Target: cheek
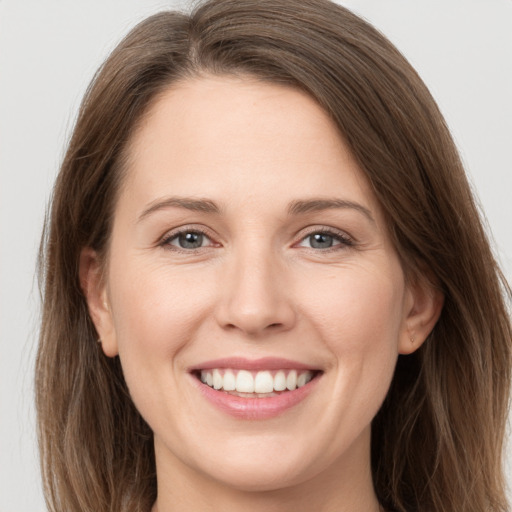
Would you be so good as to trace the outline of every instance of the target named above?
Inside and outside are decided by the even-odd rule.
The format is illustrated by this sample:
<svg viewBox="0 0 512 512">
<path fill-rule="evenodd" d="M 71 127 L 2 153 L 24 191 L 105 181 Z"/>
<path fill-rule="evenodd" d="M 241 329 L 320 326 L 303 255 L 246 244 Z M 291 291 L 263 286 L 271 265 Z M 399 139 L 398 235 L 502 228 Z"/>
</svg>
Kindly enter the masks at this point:
<svg viewBox="0 0 512 512">
<path fill-rule="evenodd" d="M 196 282 L 191 282 L 189 273 L 173 270 L 167 265 L 156 264 L 152 266 L 131 264 L 131 268 L 121 265 L 117 267 L 122 270 L 112 272 L 110 289 L 115 329 L 119 352 L 126 378 L 129 382 L 132 369 L 138 373 L 147 372 L 150 378 L 157 378 L 160 372 L 169 372 L 169 365 L 179 365 L 178 355 L 183 347 L 193 339 L 200 324 L 200 319 L 205 316 L 211 303 L 212 290 L 205 285 L 208 281 L 196 275 Z M 162 361 L 168 361 L 168 365 L 162 365 Z"/>
<path fill-rule="evenodd" d="M 177 435 L 176 421 L 183 412 L 179 397 L 183 392 L 181 375 L 185 366 L 182 355 L 187 346 L 198 337 L 198 331 L 211 303 L 211 290 L 206 285 L 204 277 L 192 283 L 188 273 L 169 270 L 169 265 L 162 264 L 148 265 L 141 262 L 137 265 L 133 261 L 123 265 L 118 265 L 110 275 L 110 291 L 116 338 L 124 376 L 131 396 L 138 410 L 152 428 L 161 424 L 173 435 Z M 169 393 L 170 389 L 176 389 L 179 393 Z"/>
<path fill-rule="evenodd" d="M 323 287 L 322 292 L 316 292 L 310 303 L 312 308 L 315 308 L 318 328 L 325 333 L 326 340 L 331 343 L 334 352 L 366 352 L 381 348 L 388 347 L 396 351 L 398 339 L 403 317 L 404 284 L 401 269 L 390 267 L 366 269 L 361 268 L 344 269 L 330 279 L 328 285 Z"/>
<path fill-rule="evenodd" d="M 333 277 L 321 293 L 316 292 L 309 303 L 310 312 L 315 311 L 309 318 L 314 318 L 314 329 L 321 334 L 323 342 L 333 355 L 334 373 L 336 381 L 332 383 L 340 402 L 346 403 L 347 407 L 357 407 L 362 405 L 374 414 L 384 398 L 392 378 L 398 354 L 398 342 L 403 324 L 403 306 L 405 287 L 401 268 L 397 265 L 365 268 L 344 269 Z"/>
</svg>

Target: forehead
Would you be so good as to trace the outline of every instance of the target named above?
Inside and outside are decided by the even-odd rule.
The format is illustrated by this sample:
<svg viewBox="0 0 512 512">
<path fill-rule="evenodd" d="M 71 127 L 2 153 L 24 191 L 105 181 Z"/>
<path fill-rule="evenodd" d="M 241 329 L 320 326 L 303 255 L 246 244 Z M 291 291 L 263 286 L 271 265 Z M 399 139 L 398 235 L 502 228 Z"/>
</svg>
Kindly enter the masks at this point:
<svg viewBox="0 0 512 512">
<path fill-rule="evenodd" d="M 277 191 L 283 200 L 310 195 L 319 196 L 346 196 L 377 208 L 368 183 L 330 117 L 310 96 L 296 89 L 243 77 L 203 77 L 175 84 L 155 99 L 129 144 L 125 193 L 138 203 L 147 203 L 164 194 L 195 196 L 205 196 L 234 206 L 239 202 L 246 203 L 260 194 L 277 200 Z"/>
</svg>

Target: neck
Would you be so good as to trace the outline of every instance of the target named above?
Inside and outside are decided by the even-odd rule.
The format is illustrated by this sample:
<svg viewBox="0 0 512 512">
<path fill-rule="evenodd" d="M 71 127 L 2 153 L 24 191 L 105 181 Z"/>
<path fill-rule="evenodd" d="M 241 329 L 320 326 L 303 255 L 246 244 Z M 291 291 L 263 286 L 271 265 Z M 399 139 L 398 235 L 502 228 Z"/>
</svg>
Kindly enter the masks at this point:
<svg viewBox="0 0 512 512">
<path fill-rule="evenodd" d="M 157 462 L 158 498 L 151 512 L 183 512 L 192 510 L 233 512 L 243 510 L 250 512 L 309 512 L 313 509 L 317 512 L 379 512 L 380 508 L 374 492 L 371 473 L 368 438 L 365 442 L 356 444 L 355 448 L 341 460 L 336 460 L 331 465 L 310 478 L 277 489 L 247 490 L 232 487 L 209 476 L 199 472 L 176 460 L 169 464 L 169 459 L 161 460 L 158 455 L 161 450 L 157 450 Z"/>
</svg>

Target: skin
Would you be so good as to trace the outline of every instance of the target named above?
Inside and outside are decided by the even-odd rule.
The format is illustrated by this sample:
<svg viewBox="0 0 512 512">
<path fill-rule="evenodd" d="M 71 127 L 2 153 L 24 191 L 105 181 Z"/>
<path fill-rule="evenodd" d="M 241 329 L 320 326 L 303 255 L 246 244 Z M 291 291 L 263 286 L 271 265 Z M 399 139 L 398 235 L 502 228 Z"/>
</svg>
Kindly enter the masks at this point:
<svg viewBox="0 0 512 512">
<path fill-rule="evenodd" d="M 214 510 L 367 512 L 380 510 L 372 486 L 370 466 L 370 425 L 388 390 L 398 355 L 418 349 L 436 322 L 443 300 L 424 283 L 409 284 L 389 239 L 383 215 L 363 175 L 329 117 L 309 96 L 293 89 L 241 77 L 203 77 L 175 85 L 156 99 L 130 144 L 129 165 L 116 207 L 105 280 L 96 254 L 88 248 L 82 252 L 81 274 L 91 313 L 107 356 L 119 355 L 133 401 L 154 432 L 158 490 L 154 511 Z M 216 409 L 196 389 L 187 368 L 211 359 L 238 356 L 253 359 L 268 356 L 293 359 L 324 371 L 312 393 L 301 403 L 277 416 L 266 420 L 241 420 Z M 291 202 L 333 198 L 351 203 L 342 207 L 289 213 Z M 218 212 L 194 211 L 179 205 L 161 204 L 171 197 L 207 200 L 216 204 Z M 180 248 L 176 229 L 206 231 L 201 248 Z M 335 231 L 331 248 L 313 247 L 312 233 Z"/>
</svg>

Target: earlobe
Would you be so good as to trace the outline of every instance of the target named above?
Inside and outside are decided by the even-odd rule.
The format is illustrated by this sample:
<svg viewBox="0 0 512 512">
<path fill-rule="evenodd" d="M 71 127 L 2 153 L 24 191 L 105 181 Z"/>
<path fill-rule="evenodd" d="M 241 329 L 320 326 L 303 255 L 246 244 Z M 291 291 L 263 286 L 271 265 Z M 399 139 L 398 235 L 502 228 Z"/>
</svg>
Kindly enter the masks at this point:
<svg viewBox="0 0 512 512">
<path fill-rule="evenodd" d="M 426 279 L 422 279 L 408 286 L 405 308 L 404 323 L 399 342 L 399 354 L 409 354 L 417 350 L 425 341 L 439 319 L 444 303 L 444 295 L 439 289 Z"/>
<path fill-rule="evenodd" d="M 81 252 L 80 257 L 79 274 L 80 284 L 88 305 L 89 313 L 94 324 L 105 355 L 112 357 L 118 355 L 118 350 L 112 314 L 111 310 L 109 306 L 105 283 L 103 278 L 102 267 L 97 252 L 90 248 L 84 248 Z"/>
</svg>

